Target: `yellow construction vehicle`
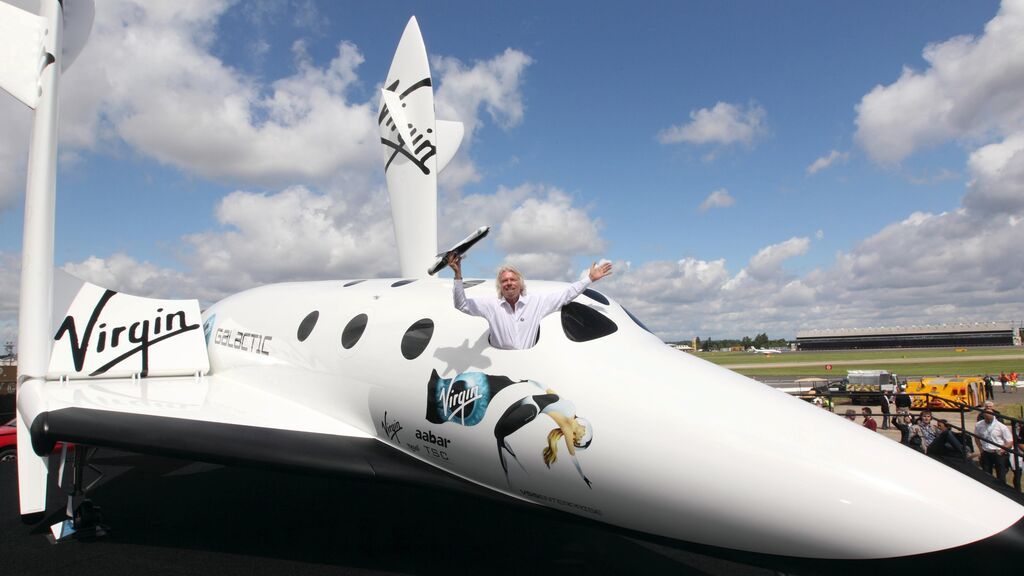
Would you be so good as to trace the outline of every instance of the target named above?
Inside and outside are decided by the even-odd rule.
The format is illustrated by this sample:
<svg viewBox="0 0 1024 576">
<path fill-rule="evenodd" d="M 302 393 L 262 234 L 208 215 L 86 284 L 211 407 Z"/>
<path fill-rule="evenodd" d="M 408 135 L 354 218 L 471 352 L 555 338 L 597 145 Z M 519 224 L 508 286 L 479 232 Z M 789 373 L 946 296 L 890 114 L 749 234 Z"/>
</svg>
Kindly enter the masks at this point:
<svg viewBox="0 0 1024 576">
<path fill-rule="evenodd" d="M 983 403 L 986 399 L 985 389 L 983 379 L 977 376 L 963 377 L 926 377 L 907 381 L 906 392 L 911 395 L 912 401 L 911 408 L 919 410 L 923 409 L 938 410 L 958 410 L 960 405 L 977 406 Z"/>
</svg>

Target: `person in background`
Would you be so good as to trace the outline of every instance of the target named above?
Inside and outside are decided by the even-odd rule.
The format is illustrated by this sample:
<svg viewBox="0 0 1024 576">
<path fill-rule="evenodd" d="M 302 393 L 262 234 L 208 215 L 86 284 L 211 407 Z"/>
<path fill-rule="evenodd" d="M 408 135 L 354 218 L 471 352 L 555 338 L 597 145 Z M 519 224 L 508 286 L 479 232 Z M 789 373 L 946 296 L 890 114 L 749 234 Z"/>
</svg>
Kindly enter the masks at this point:
<svg viewBox="0 0 1024 576">
<path fill-rule="evenodd" d="M 1005 483 L 1005 479 L 1009 463 L 1008 452 L 1012 446 L 1012 437 L 1010 429 L 996 418 L 993 410 L 987 409 L 983 413 L 983 419 L 976 424 L 975 431 L 981 449 L 979 453 L 979 464 L 986 473 L 995 475 L 998 480 Z"/>
<path fill-rule="evenodd" d="M 994 408 L 994 401 L 988 400 L 984 402 L 982 407 L 982 411 L 979 412 L 976 418 L 976 421 L 980 422 L 983 418 L 985 411 L 991 411 L 998 416 L 999 412 Z"/>
<path fill-rule="evenodd" d="M 986 374 L 983 379 L 985 390 L 985 397 L 990 399 L 993 395 L 993 379 L 990 374 Z"/>
<path fill-rule="evenodd" d="M 855 410 L 851 409 L 846 409 L 845 414 L 844 412 L 844 417 L 852 422 L 856 422 L 856 414 Z"/>
<path fill-rule="evenodd" d="M 913 427 L 910 435 L 920 437 L 921 450 L 927 452 L 928 447 L 937 435 L 938 432 L 932 420 L 932 414 L 930 410 L 922 410 L 917 423 Z"/>
<path fill-rule="evenodd" d="M 887 390 L 881 397 L 880 408 L 882 415 L 882 429 L 887 431 L 890 427 L 890 414 L 892 402 L 892 390 Z"/>
<path fill-rule="evenodd" d="M 900 409 L 893 418 L 893 426 L 899 430 L 901 435 L 900 443 L 909 446 L 911 433 L 912 419 L 908 411 L 904 409 Z"/>
<path fill-rule="evenodd" d="M 906 410 L 909 412 L 912 403 L 910 395 L 906 393 L 906 385 L 902 384 L 899 388 L 895 396 L 894 401 L 897 410 Z"/>
<path fill-rule="evenodd" d="M 873 419 L 871 409 L 867 407 L 862 408 L 863 419 L 863 426 L 867 428 L 873 432 L 877 431 L 877 422 Z"/>
<path fill-rule="evenodd" d="M 964 450 L 963 446 L 957 437 L 953 432 L 947 420 L 943 419 L 937 419 L 937 429 L 938 433 L 927 449 L 927 455 L 939 458 L 950 456 L 954 456 L 962 459 L 964 455 Z"/>
<path fill-rule="evenodd" d="M 1005 372 L 1001 372 L 999 379 L 1003 393 L 1007 393 L 1007 384 L 1009 380 Z"/>
<path fill-rule="evenodd" d="M 1016 454 L 1010 454 L 1011 463 L 1013 469 L 1014 483 L 1014 487 L 1019 485 L 1022 472 L 1022 466 L 1024 466 L 1024 422 L 1015 422 L 1014 427 L 1016 434 Z"/>
</svg>

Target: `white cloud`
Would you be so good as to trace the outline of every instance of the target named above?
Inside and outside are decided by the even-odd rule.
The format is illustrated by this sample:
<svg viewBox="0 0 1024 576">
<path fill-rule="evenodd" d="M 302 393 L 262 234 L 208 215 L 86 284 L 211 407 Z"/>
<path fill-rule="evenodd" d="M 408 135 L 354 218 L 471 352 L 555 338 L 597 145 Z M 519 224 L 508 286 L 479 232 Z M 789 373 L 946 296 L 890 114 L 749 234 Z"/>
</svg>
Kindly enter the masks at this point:
<svg viewBox="0 0 1024 576">
<path fill-rule="evenodd" d="M 754 278 L 762 278 L 778 274 L 781 270 L 783 262 L 796 256 L 805 254 L 810 246 L 810 240 L 806 237 L 793 237 L 783 242 L 762 248 L 750 261 L 747 270 Z"/>
<path fill-rule="evenodd" d="M 921 186 L 938 184 L 939 183 L 958 179 L 961 175 L 946 168 L 942 168 L 936 172 L 926 171 L 920 176 L 907 176 L 908 181 L 915 185 Z"/>
<path fill-rule="evenodd" d="M 458 154 L 439 176 L 438 182 L 446 191 L 460 191 L 466 184 L 480 181 L 482 177 L 479 170 L 467 153 L 472 148 L 477 130 L 481 124 L 480 109 L 484 110 L 492 121 L 500 127 L 507 130 L 517 126 L 522 120 L 525 109 L 522 99 L 522 87 L 527 69 L 533 60 L 523 52 L 509 48 L 500 54 L 487 60 L 479 61 L 468 67 L 457 58 L 449 56 L 436 56 L 430 59 L 433 73 L 438 80 L 434 100 L 434 109 L 439 120 L 460 120 L 466 131 Z"/>
<path fill-rule="evenodd" d="M 125 254 L 115 254 L 105 258 L 92 256 L 81 262 L 64 264 L 63 270 L 77 277 L 97 285 L 135 295 L 143 295 L 156 298 L 195 298 L 196 288 L 194 279 L 176 270 L 159 267 L 148 262 L 140 262 Z"/>
<path fill-rule="evenodd" d="M 374 103 L 352 102 L 347 93 L 357 80 L 355 71 L 363 59 L 357 48 L 346 42 L 339 43 L 335 57 L 324 67 L 315 67 L 300 41 L 294 47 L 294 73 L 266 84 L 231 67 L 211 54 L 219 20 L 232 2 L 197 0 L 157 3 L 128 0 L 108 0 L 98 4 L 91 39 L 62 82 L 61 109 L 62 159 L 72 158 L 82 149 L 116 149 L 124 143 L 146 156 L 203 177 L 262 185 L 278 185 L 299 181 L 324 185 L 343 175 L 371 169 L 377 160 Z M 7 150 L 24 151 L 28 138 L 27 122 L 0 136 L 0 174 L 22 173 L 23 154 L 12 156 Z M 11 182 L 0 182 L 0 209 L 10 194 Z M 2 113 L 5 126 L 10 115 L 5 101 Z"/>
<path fill-rule="evenodd" d="M 432 57 L 433 73 L 438 79 L 435 97 L 435 111 L 439 120 L 461 120 L 465 130 L 464 139 L 457 154 L 439 176 L 439 185 L 449 191 L 457 191 L 467 184 L 478 182 L 482 179 L 479 169 L 467 154 L 475 142 L 475 135 L 483 120 L 480 116 L 481 109 L 485 110 L 493 122 L 504 129 L 510 129 L 522 121 L 525 110 L 522 98 L 522 88 L 526 70 L 533 61 L 529 56 L 517 50 L 507 49 L 502 53 L 487 61 L 479 61 L 468 67 L 459 60 L 452 57 Z"/>
<path fill-rule="evenodd" d="M 604 242 L 599 235 L 600 221 L 590 218 L 584 209 L 574 206 L 570 197 L 558 189 L 548 189 L 542 197 L 529 197 L 503 219 L 497 232 L 496 243 L 498 247 L 510 253 L 530 253 L 547 252 L 596 254 L 604 250 Z"/>
<path fill-rule="evenodd" d="M 0 251 L 0 347 L 9 342 L 17 342 L 17 324 L 20 288 L 20 255 L 7 252 Z"/>
<path fill-rule="evenodd" d="M 969 193 L 964 197 L 964 206 L 980 216 L 1003 214 L 1024 214 L 1024 130 L 1009 137 L 1002 141 L 982 147 L 971 154 L 968 163 L 973 177 L 968 186 Z"/>
<path fill-rule="evenodd" d="M 706 261 L 690 257 L 675 261 L 651 261 L 635 267 L 631 263 L 617 262 L 613 264 L 614 275 L 603 281 L 602 286 L 626 299 L 641 308 L 654 301 L 672 304 L 694 304 L 714 297 L 717 291 L 730 279 L 724 260 Z"/>
<path fill-rule="evenodd" d="M 837 162 L 844 163 L 848 160 L 849 154 L 848 152 L 842 152 L 832 149 L 828 155 L 819 158 L 806 168 L 806 172 L 808 175 L 812 175 L 831 166 L 832 165 Z"/>
<path fill-rule="evenodd" d="M 458 119 L 465 124 L 465 140 L 472 141 L 480 122 L 477 111 L 482 106 L 495 124 L 506 129 L 516 126 L 522 121 L 525 109 L 522 98 L 521 88 L 526 69 L 533 61 L 529 56 L 517 50 L 509 48 L 491 60 L 476 62 L 469 68 L 459 60 L 451 57 L 434 57 L 431 62 L 433 71 L 441 80 L 435 96 L 435 110 L 439 119 Z"/>
<path fill-rule="evenodd" d="M 571 258 L 566 254 L 555 252 L 544 252 L 530 253 L 516 252 L 508 254 L 504 261 L 513 265 L 530 279 L 547 280 L 575 280 L 575 275 L 572 266 Z"/>
<path fill-rule="evenodd" d="M 297 185 L 273 194 L 262 194 L 240 191 L 233 192 L 222 200 L 216 211 L 218 221 L 225 230 L 191 235 L 185 238 L 191 251 L 184 255 L 193 272 L 207 283 L 229 292 L 263 283 L 287 280 L 371 276 L 397 272 L 392 225 L 382 189 L 365 202 L 350 202 L 342 194 L 318 194 Z"/>
<path fill-rule="evenodd" d="M 752 103 L 745 107 L 718 101 L 713 108 L 706 108 L 690 112 L 690 123 L 672 126 L 659 132 L 658 139 L 662 144 L 686 143 L 699 145 L 706 144 L 719 145 L 742 144 L 750 146 L 760 137 L 767 133 L 766 112 L 761 106 Z"/>
<path fill-rule="evenodd" d="M 0 133 L 0 212 L 16 204 L 24 194 L 25 186 L 28 136 L 31 119 L 31 111 L 5 92 L 0 89 L 0 117 L 4 126 Z"/>
<path fill-rule="evenodd" d="M 987 23 L 983 36 L 958 36 L 946 41 L 926 46 L 922 54 L 929 67 L 921 73 L 905 67 L 899 79 L 889 86 L 877 86 L 861 100 L 857 107 L 857 140 L 875 161 L 885 164 L 896 164 L 920 148 L 935 145 L 951 139 L 971 140 L 1004 137 L 1024 128 L 1024 44 L 1024 1 L 1008 0 L 1003 3 L 997 16 Z"/>
<path fill-rule="evenodd" d="M 0 287 L 0 314 L 13 314 L 17 312 L 19 301 L 20 267 L 20 254 L 0 251 Z"/>
<path fill-rule="evenodd" d="M 605 249 L 606 244 L 600 233 L 602 225 L 599 220 L 590 216 L 586 208 L 577 206 L 569 195 L 557 188 L 533 184 L 526 184 L 513 188 L 500 187 L 495 194 L 476 194 L 463 197 L 451 193 L 444 203 L 439 227 L 440 245 L 451 245 L 479 226 L 490 225 L 494 246 L 504 253 L 506 260 L 518 266 L 532 279 L 570 279 L 576 277 L 571 261 L 578 256 L 597 256 Z"/>
<path fill-rule="evenodd" d="M 723 188 L 714 191 L 699 205 L 698 209 L 702 214 L 713 208 L 727 208 L 735 205 L 735 198 L 730 195 L 727 189 Z"/>
</svg>

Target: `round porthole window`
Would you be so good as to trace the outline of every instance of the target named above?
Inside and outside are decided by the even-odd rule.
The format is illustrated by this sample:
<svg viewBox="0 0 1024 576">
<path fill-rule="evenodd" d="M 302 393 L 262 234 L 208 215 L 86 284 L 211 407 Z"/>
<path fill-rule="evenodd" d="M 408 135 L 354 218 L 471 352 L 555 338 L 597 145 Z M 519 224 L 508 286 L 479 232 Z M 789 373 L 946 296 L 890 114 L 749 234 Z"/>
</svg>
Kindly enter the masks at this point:
<svg viewBox="0 0 1024 576">
<path fill-rule="evenodd" d="M 411 360 L 416 358 L 421 355 L 429 343 L 433 333 L 434 325 L 431 319 L 425 318 L 418 321 L 411 325 L 403 337 L 401 344 L 401 350 L 402 354 L 406 359 Z"/>
<path fill-rule="evenodd" d="M 309 337 L 317 322 L 319 315 L 318 311 L 311 312 L 303 319 L 298 328 L 297 334 L 297 338 L 301 343 Z"/>
<path fill-rule="evenodd" d="M 344 329 L 341 338 L 341 344 L 344 349 L 351 349 L 360 339 L 367 325 L 368 317 L 366 314 L 359 314 L 350 320 Z"/>
</svg>

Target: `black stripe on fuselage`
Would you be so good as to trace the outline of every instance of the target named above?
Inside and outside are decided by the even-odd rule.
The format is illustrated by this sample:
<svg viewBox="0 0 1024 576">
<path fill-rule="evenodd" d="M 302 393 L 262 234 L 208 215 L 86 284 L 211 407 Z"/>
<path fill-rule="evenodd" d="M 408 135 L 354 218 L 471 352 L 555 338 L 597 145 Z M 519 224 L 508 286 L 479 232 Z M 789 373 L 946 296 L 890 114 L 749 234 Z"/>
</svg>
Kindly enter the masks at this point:
<svg viewBox="0 0 1024 576">
<path fill-rule="evenodd" d="M 31 431 L 33 447 L 37 454 L 48 454 L 57 441 L 112 448 L 146 454 L 240 466 L 264 466 L 291 470 L 370 478 L 376 481 L 391 480 L 470 492 L 493 497 L 497 495 L 418 460 L 375 438 L 363 438 L 295 431 L 80 408 L 66 408 L 41 414 L 32 422 Z"/>
</svg>

